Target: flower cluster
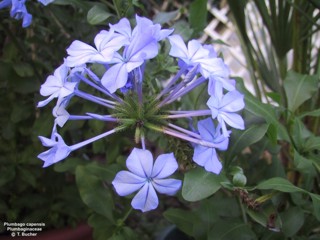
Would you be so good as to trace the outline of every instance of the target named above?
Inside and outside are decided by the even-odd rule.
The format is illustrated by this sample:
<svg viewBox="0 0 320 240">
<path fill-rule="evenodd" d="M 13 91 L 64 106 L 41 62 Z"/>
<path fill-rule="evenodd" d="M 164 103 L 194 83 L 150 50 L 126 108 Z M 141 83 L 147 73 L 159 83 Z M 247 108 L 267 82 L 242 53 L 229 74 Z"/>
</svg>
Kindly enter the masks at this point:
<svg viewBox="0 0 320 240">
<path fill-rule="evenodd" d="M 6 8 L 7 7 L 11 7 L 10 14 L 11 17 L 16 19 L 17 20 L 23 19 L 22 20 L 22 27 L 26 28 L 27 27 L 31 24 L 32 20 L 32 15 L 28 13 L 26 6 L 25 7 L 26 0 L 4 0 L 0 1 L 0 9 Z M 43 4 L 43 5 L 47 5 L 55 0 L 39 0 L 37 1 Z"/>
<path fill-rule="evenodd" d="M 145 135 L 147 131 L 156 131 L 189 142 L 194 149 L 193 161 L 207 170 L 215 174 L 219 174 L 222 168 L 217 151 L 225 151 L 228 147 L 231 130 L 227 126 L 238 129 L 244 129 L 244 122 L 241 116 L 237 112 L 244 108 L 244 96 L 235 89 L 235 81 L 229 78 L 229 69 L 218 56 L 211 45 L 203 45 L 196 40 L 190 40 L 186 46 L 181 36 L 173 34 L 173 29 L 162 29 L 159 24 L 155 24 L 147 18 L 136 16 L 136 26 L 132 29 L 129 20 L 125 18 L 121 19 L 117 24 L 110 25 L 109 30 L 103 30 L 96 35 L 93 46 L 77 40 L 73 42 L 67 50 L 68 55 L 63 64 L 56 69 L 47 79 L 40 89 L 40 94 L 48 98 L 38 103 L 38 107 L 43 107 L 53 100 L 57 99 L 56 105 L 53 109 L 54 123 L 50 138 L 40 137 L 42 144 L 50 149 L 37 156 L 44 162 L 44 167 L 49 166 L 66 158 L 71 152 L 95 141 L 117 132 L 135 128 L 135 138 L 136 144 L 141 144 L 141 149 L 134 148 L 128 158 L 126 164 L 129 171 L 120 171 L 112 183 L 117 193 L 122 197 L 138 191 L 132 201 L 133 208 L 148 211 L 154 209 L 158 206 L 158 200 L 156 192 L 169 195 L 175 194 L 181 186 L 181 180 L 167 178 L 177 170 L 178 164 L 173 153 L 159 155 L 154 164 L 151 152 L 146 149 Z M 178 71 L 168 79 L 161 91 L 156 94 L 150 93 L 150 89 L 144 84 L 146 72 L 148 67 L 147 62 L 158 55 L 160 42 L 167 39 L 171 46 L 169 55 L 177 60 Z M 59 134 L 57 129 L 64 126 L 67 121 L 91 119 L 113 123 L 114 128 L 94 137 L 73 145 L 67 145 Z M 208 94 L 207 109 L 194 110 L 184 109 L 168 110 L 173 104 L 198 86 L 206 83 L 208 87 Z M 68 113 L 67 108 L 72 97 L 78 97 L 95 103 L 106 108 L 106 112 L 102 113 L 88 112 L 81 115 L 73 115 Z M 191 125 L 189 130 L 178 125 L 177 119 L 197 120 L 197 131 Z M 98 64 L 102 65 L 104 69 L 103 73 L 99 75 L 94 72 L 91 67 Z M 95 95 L 79 89 L 81 85 L 87 85 L 95 89 Z"/>
</svg>

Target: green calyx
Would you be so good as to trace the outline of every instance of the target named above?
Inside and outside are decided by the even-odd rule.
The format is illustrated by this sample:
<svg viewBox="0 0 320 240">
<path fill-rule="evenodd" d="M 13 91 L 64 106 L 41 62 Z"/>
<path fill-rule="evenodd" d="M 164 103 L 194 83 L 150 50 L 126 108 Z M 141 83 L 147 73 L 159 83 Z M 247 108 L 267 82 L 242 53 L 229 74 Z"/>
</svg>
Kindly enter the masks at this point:
<svg viewBox="0 0 320 240">
<path fill-rule="evenodd" d="M 163 126 L 167 125 L 167 121 L 165 121 L 165 115 L 166 115 L 162 109 L 158 107 L 158 101 L 151 97 L 147 97 L 140 103 L 136 94 L 128 94 L 124 99 L 122 103 L 117 104 L 112 115 L 114 117 L 118 119 L 118 123 L 122 126 L 127 129 L 134 129 L 135 133 L 135 140 L 138 144 L 142 136 L 144 137 L 146 129 L 150 126 L 157 126 L 160 130 Z"/>
</svg>

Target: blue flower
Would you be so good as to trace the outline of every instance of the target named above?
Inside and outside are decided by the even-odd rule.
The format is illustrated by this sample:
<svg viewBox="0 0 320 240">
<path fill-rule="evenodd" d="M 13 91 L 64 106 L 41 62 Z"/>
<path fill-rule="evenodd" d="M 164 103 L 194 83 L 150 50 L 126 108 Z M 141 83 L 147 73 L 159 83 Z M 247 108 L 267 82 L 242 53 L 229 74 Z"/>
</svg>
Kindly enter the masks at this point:
<svg viewBox="0 0 320 240">
<path fill-rule="evenodd" d="M 102 30 L 95 37 L 94 41 L 96 48 L 93 47 L 87 44 L 77 40 L 73 41 L 69 48 L 67 50 L 68 55 L 69 55 L 66 59 L 66 66 L 72 67 L 79 66 L 86 63 L 99 63 L 106 64 L 110 62 L 114 56 L 114 53 L 118 50 L 124 45 L 128 43 L 126 38 L 120 34 L 116 33 L 112 30 L 108 31 Z"/>
<path fill-rule="evenodd" d="M 244 108 L 245 104 L 244 101 L 244 97 L 241 93 L 236 90 L 228 92 L 224 95 L 220 92 L 216 92 L 216 94 L 211 96 L 207 102 L 207 104 L 211 111 L 213 119 L 217 118 L 218 121 L 221 125 L 224 136 L 230 136 L 227 130 L 226 125 L 227 124 L 232 127 L 238 129 L 244 129 L 244 121 L 241 116 L 235 112 L 239 111 Z"/>
<path fill-rule="evenodd" d="M 168 36 L 174 30 L 161 30 L 161 26 L 158 24 L 154 24 L 148 19 L 142 17 L 136 16 L 136 20 L 137 24 L 135 28 L 131 32 L 129 27 L 128 20 L 124 20 L 117 24 L 113 25 L 111 29 L 113 29 L 121 34 L 129 40 L 129 44 L 125 46 L 122 54 L 116 53 L 111 61 L 114 65 L 110 67 L 103 76 L 101 80 L 102 85 L 113 94 L 116 90 L 125 86 L 128 80 L 128 74 L 134 70 L 142 65 L 146 60 L 154 58 L 158 53 L 158 42 Z"/>
<path fill-rule="evenodd" d="M 181 180 L 173 179 L 164 179 L 173 174 L 178 167 L 176 160 L 173 155 L 173 153 L 159 155 L 154 164 L 153 163 L 153 157 L 150 151 L 134 148 L 126 162 L 127 167 L 130 171 L 119 171 L 112 183 L 117 193 L 121 196 L 125 196 L 137 191 L 138 191 L 131 203 L 134 209 L 138 209 L 144 212 L 157 208 L 158 204 L 158 199 L 156 191 L 163 194 L 173 195 L 181 188 Z"/>
<path fill-rule="evenodd" d="M 22 22 L 22 27 L 24 28 L 29 27 L 32 21 L 32 15 L 28 13 L 28 12 L 25 5 L 26 0 L 4 0 L 0 1 L 0 9 L 2 9 L 6 7 L 10 7 L 11 5 L 10 16 L 15 19 L 18 20 L 22 19 L 23 23 Z M 55 0 L 38 0 L 39 3 L 40 1 L 43 5 L 47 5 L 50 3 L 54 1 Z"/>
<path fill-rule="evenodd" d="M 68 78 L 69 68 L 63 64 L 55 70 L 53 75 L 48 76 L 48 77 L 43 85 L 42 83 L 40 90 L 40 94 L 43 96 L 50 96 L 45 100 L 41 101 L 38 103 L 38 107 L 42 107 L 46 105 L 52 100 L 55 98 L 58 98 L 57 105 L 60 105 L 63 100 L 67 97 L 72 95 L 73 94 L 78 83 L 77 81 L 71 82 L 73 81 L 68 81 Z"/>
<path fill-rule="evenodd" d="M 186 46 L 181 36 L 179 35 L 175 35 L 168 37 L 171 45 L 171 49 L 169 55 L 179 58 L 182 62 L 190 68 L 198 64 L 200 65 L 200 70 L 199 70 L 203 77 L 207 78 L 211 75 L 216 75 L 224 77 L 224 76 L 229 75 L 229 71 L 226 67 L 221 58 L 217 58 L 213 51 L 213 48 L 209 48 L 208 46 L 202 46 L 200 42 L 196 40 L 192 40 L 188 42 L 188 46 Z"/>
<path fill-rule="evenodd" d="M 12 0 L 12 5 L 10 13 L 10 16 L 18 20 L 22 19 L 23 21 L 22 26 L 25 28 L 29 26 L 31 24 L 32 20 L 32 15 L 28 13 L 28 12 L 25 5 L 25 0 Z"/>
<path fill-rule="evenodd" d="M 222 165 L 218 158 L 217 151 L 216 153 L 216 148 L 222 151 L 227 149 L 229 141 L 229 138 L 222 135 L 220 130 L 221 128 L 219 124 L 216 129 L 213 123 L 212 119 L 208 118 L 198 122 L 198 130 L 202 139 L 215 144 L 218 146 L 215 148 L 209 147 L 204 146 L 199 144 L 195 146 L 193 158 L 193 161 L 199 165 L 205 168 L 205 170 L 216 174 L 219 174 L 222 168 Z"/>
<path fill-rule="evenodd" d="M 43 146 L 50 147 L 50 149 L 38 155 L 38 159 L 39 157 L 44 163 L 43 167 L 47 167 L 60 161 L 64 159 L 69 155 L 72 150 L 69 146 L 66 145 L 62 138 L 58 133 L 54 133 L 52 138 L 51 139 L 40 136 L 39 138 L 42 143 Z"/>
</svg>

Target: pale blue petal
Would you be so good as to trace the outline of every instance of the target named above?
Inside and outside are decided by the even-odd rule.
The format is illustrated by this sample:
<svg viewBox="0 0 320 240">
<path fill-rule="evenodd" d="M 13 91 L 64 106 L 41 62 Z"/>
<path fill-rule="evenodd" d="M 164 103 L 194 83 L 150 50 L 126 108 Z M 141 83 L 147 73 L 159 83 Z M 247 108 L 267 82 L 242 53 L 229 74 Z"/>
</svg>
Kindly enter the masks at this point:
<svg viewBox="0 0 320 240">
<path fill-rule="evenodd" d="M 196 40 L 192 40 L 188 42 L 188 58 L 193 61 L 191 62 L 196 62 L 197 60 L 206 59 L 208 58 L 209 51 L 207 49 L 203 48 L 200 42 Z"/>
<path fill-rule="evenodd" d="M 130 194 L 138 190 L 143 187 L 143 186 L 146 182 L 146 178 L 142 178 L 128 171 L 121 171 L 119 172 L 118 172 L 115 178 L 112 182 L 113 185 L 117 193 L 121 196 L 125 196 Z"/>
<path fill-rule="evenodd" d="M 202 138 L 203 139 L 210 142 L 211 141 L 214 139 L 215 131 L 215 127 L 211 118 L 207 118 L 203 120 L 200 120 L 198 123 L 198 130 Z"/>
<path fill-rule="evenodd" d="M 110 24 L 110 28 L 126 37 L 129 40 L 131 37 L 132 31 L 129 20 L 126 18 L 122 18 L 118 23 L 114 24 L 115 25 Z"/>
<path fill-rule="evenodd" d="M 32 15 L 27 12 L 25 12 L 23 18 L 22 27 L 25 28 L 29 26 L 30 26 L 30 25 L 32 21 Z"/>
<path fill-rule="evenodd" d="M 149 184 L 145 184 L 142 188 L 136 195 L 133 199 L 131 203 L 132 207 L 135 209 L 141 210 L 143 212 L 149 211 L 157 208 L 158 204 L 159 204 L 157 195 L 152 185 L 153 184 L 147 183 Z"/>
<path fill-rule="evenodd" d="M 145 178 L 145 179 L 151 177 L 153 165 L 153 157 L 150 151 L 136 148 L 134 148 L 128 157 L 126 164 L 127 168 L 133 173 L 140 177 Z"/>
<path fill-rule="evenodd" d="M 245 104 L 244 102 L 244 98 L 243 94 L 235 90 L 236 91 L 228 92 L 223 98 L 220 107 L 224 112 L 235 112 L 240 110 L 244 108 Z"/>
<path fill-rule="evenodd" d="M 244 121 L 240 114 L 232 113 L 221 113 L 221 118 L 230 126 L 237 129 L 243 130 L 245 128 L 244 125 Z"/>
<path fill-rule="evenodd" d="M 194 161 L 199 165 L 203 167 L 208 171 L 212 172 L 216 174 L 219 174 L 222 168 L 221 162 L 218 159 L 216 151 L 214 148 L 210 148 L 204 147 L 200 145 L 197 145 L 195 148 L 193 157 L 193 161 Z"/>
<path fill-rule="evenodd" d="M 132 39 L 131 42 L 125 50 L 124 54 L 125 58 L 130 60 L 131 62 L 131 58 L 135 62 L 139 60 L 141 61 L 155 57 L 158 53 L 158 45 L 152 34 L 151 28 L 147 28 L 142 30 L 139 34 L 135 34 Z"/>
<path fill-rule="evenodd" d="M 80 41 L 76 40 L 74 41 L 73 41 L 69 48 L 66 49 L 69 56 L 67 57 L 65 61 L 67 66 L 72 67 L 79 66 L 83 64 L 91 62 L 91 60 L 94 56 L 99 55 L 99 53 L 96 49 L 89 45 Z"/>
<path fill-rule="evenodd" d="M 161 178 L 165 178 L 171 175 L 177 170 L 178 166 L 177 162 L 172 152 L 167 154 L 163 154 L 159 156 L 158 157 L 155 162 L 153 168 L 152 174 L 151 177 L 154 178 L 160 179 Z"/>
<path fill-rule="evenodd" d="M 171 47 L 169 54 L 170 55 L 174 57 L 180 58 L 181 59 L 185 61 L 188 61 L 188 50 L 181 36 L 179 35 L 173 35 L 168 37 L 169 41 L 170 41 Z"/>
<path fill-rule="evenodd" d="M 41 108 L 39 107 L 43 107 L 45 106 L 55 98 L 58 96 L 58 92 L 57 94 L 53 94 L 49 97 L 46 99 L 42 101 L 39 101 L 37 105 L 37 107 Z"/>
<path fill-rule="evenodd" d="M 211 96 L 207 102 L 207 106 L 210 108 L 212 116 L 213 119 L 217 118 L 217 117 L 219 113 L 219 99 L 217 99 L 215 95 L 213 96 Z"/>
<path fill-rule="evenodd" d="M 156 191 L 162 194 L 173 195 L 181 188 L 182 182 L 181 180 L 173 179 L 153 179 L 152 183 Z"/>
<path fill-rule="evenodd" d="M 121 62 L 121 63 L 116 64 L 111 67 L 106 71 L 101 80 L 102 85 L 111 93 L 113 93 L 118 89 L 124 87 L 127 82 L 128 78 L 128 74 L 125 63 Z"/>
<path fill-rule="evenodd" d="M 47 147 L 51 147 L 55 145 L 56 143 L 57 142 L 52 139 L 40 136 L 37 138 L 39 138 L 43 146 Z"/>
<path fill-rule="evenodd" d="M 47 167 L 64 159 L 69 155 L 71 151 L 70 147 L 66 145 L 62 138 L 58 133 L 54 133 L 54 139 L 53 138 L 50 142 L 49 139 L 43 137 L 39 137 L 44 146 L 48 146 L 52 148 L 38 155 L 38 159 L 39 157 L 44 163 L 43 167 Z M 55 140 L 54 144 L 53 140 Z"/>
</svg>

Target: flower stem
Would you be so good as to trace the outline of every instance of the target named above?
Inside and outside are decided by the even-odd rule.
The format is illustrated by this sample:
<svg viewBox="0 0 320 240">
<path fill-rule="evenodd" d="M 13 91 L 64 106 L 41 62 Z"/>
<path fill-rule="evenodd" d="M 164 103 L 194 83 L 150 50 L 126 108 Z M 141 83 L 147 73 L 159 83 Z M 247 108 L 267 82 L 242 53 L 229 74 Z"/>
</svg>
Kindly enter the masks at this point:
<svg viewBox="0 0 320 240">
<path fill-rule="evenodd" d="M 167 119 L 184 118 L 199 116 L 203 116 L 212 115 L 211 110 L 207 109 L 203 109 L 205 110 L 188 111 L 183 111 L 179 114 L 167 115 L 166 117 Z M 175 113 L 176 113 L 180 111 L 175 111 Z M 171 113 L 170 111 L 169 113 Z"/>
<path fill-rule="evenodd" d="M 160 93 L 156 98 L 156 100 L 158 100 L 165 94 L 169 92 L 171 87 L 181 76 L 187 68 L 187 66 L 184 66 L 184 67 L 180 69 L 177 73 L 170 81 L 166 86 Z"/>
<path fill-rule="evenodd" d="M 96 103 L 109 108 L 114 109 L 115 107 L 113 105 L 106 103 L 102 101 L 97 97 L 87 93 L 85 93 L 79 90 L 74 91 L 75 95 L 82 98 Z"/>
<path fill-rule="evenodd" d="M 82 142 L 75 144 L 71 146 L 70 147 L 71 151 L 77 150 L 78 149 L 93 142 L 105 137 L 112 134 L 116 132 L 124 129 L 126 127 L 121 126 L 116 128 L 115 128 L 111 130 L 96 136 L 92 138 L 86 140 Z"/>
<path fill-rule="evenodd" d="M 91 81 L 80 74 L 76 73 L 76 76 L 80 78 L 82 81 L 91 86 L 99 91 L 116 100 L 119 102 L 120 102 L 124 101 L 116 95 L 115 94 L 111 94 L 108 90 L 104 89 Z M 90 73 L 94 74 L 94 73 L 90 71 Z M 93 76 L 92 78 L 94 78 Z M 88 69 L 87 70 L 88 72 Z"/>
</svg>

